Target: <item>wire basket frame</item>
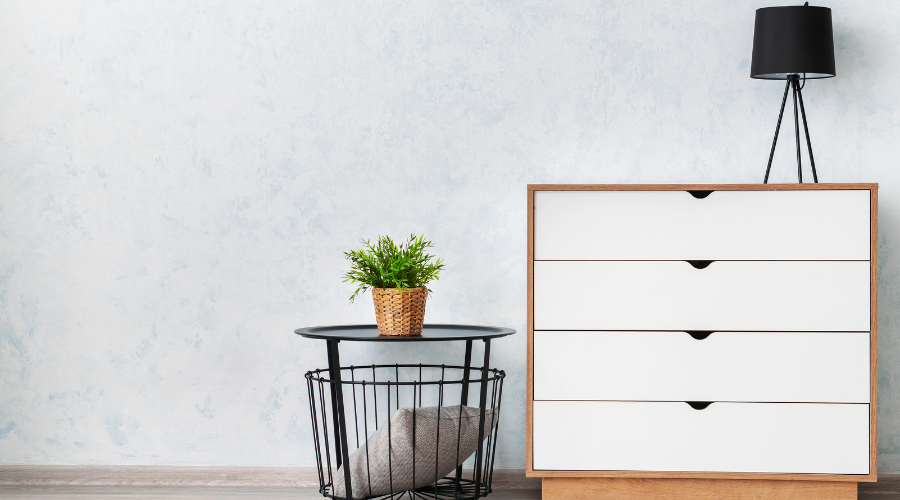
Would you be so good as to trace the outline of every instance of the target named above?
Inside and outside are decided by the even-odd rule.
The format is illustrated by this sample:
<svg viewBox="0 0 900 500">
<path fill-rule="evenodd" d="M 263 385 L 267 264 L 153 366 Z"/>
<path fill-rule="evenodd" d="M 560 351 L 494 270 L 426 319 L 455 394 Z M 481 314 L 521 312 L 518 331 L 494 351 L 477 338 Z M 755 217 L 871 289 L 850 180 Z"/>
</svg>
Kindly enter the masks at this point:
<svg viewBox="0 0 900 500">
<path fill-rule="evenodd" d="M 338 370 L 319 369 L 306 372 L 320 493 L 326 497 L 341 500 L 367 498 L 459 500 L 477 499 L 490 493 L 499 424 L 502 383 L 506 373 L 501 370 L 436 364 L 392 364 L 342 367 Z M 395 438 L 402 429 L 392 429 L 392 416 L 402 409 L 410 409 L 412 418 L 412 488 L 399 490 L 403 471 L 392 459 L 392 430 Z M 426 470 L 435 472 L 433 482 L 426 486 L 414 487 L 418 479 L 416 453 L 427 453 L 419 445 L 423 434 L 417 435 L 416 419 L 419 412 L 436 412 L 438 416 L 434 460 Z M 370 470 L 370 446 L 366 443 L 379 429 L 387 431 L 387 466 L 388 492 L 372 494 L 373 475 L 385 473 Z M 439 472 L 439 464 L 446 466 L 447 455 L 442 455 L 439 441 L 443 438 L 440 427 L 443 415 L 459 416 L 456 425 L 455 459 L 456 469 L 446 476 Z M 478 415 L 477 439 L 474 453 L 463 457 L 463 410 L 469 415 Z M 351 478 L 351 460 L 365 458 L 366 482 L 361 491 Z M 477 408 L 467 406 L 470 393 L 478 397 Z M 338 491 L 338 485 L 343 485 L 343 492 Z"/>
</svg>

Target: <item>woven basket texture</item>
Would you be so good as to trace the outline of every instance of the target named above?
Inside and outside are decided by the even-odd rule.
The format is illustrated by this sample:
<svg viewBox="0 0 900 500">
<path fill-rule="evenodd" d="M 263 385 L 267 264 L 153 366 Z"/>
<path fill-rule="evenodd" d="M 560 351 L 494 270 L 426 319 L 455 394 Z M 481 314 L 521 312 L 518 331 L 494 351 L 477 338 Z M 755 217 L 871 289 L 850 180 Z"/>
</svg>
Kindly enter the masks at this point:
<svg viewBox="0 0 900 500">
<path fill-rule="evenodd" d="M 428 292 L 425 287 L 405 289 L 401 294 L 399 289 L 393 288 L 373 288 L 372 293 L 375 309 L 377 327 L 381 335 L 396 336 L 411 336 L 420 335 L 423 329 L 425 306 Z"/>
</svg>

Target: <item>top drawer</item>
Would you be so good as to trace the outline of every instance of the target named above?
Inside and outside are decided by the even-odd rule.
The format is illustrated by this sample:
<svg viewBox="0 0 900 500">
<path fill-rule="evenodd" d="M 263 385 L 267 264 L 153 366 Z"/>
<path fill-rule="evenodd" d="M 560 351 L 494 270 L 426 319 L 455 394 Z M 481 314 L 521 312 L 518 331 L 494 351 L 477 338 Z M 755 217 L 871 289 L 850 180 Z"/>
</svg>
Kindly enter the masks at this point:
<svg viewBox="0 0 900 500">
<path fill-rule="evenodd" d="M 534 191 L 534 260 L 870 260 L 870 190 L 714 191 L 699 199 L 687 191 Z"/>
</svg>

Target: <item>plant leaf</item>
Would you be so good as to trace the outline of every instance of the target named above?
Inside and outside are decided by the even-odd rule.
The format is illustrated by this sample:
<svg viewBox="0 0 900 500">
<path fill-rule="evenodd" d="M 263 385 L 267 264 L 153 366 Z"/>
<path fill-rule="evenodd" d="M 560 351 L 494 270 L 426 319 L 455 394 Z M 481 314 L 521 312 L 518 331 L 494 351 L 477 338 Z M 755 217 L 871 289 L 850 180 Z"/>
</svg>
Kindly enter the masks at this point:
<svg viewBox="0 0 900 500">
<path fill-rule="evenodd" d="M 442 260 L 426 253 L 425 250 L 434 246 L 432 242 L 425 240 L 424 234 L 417 237 L 413 232 L 408 241 L 397 244 L 388 236 L 379 236 L 374 246 L 367 240 L 361 240 L 363 249 L 344 252 L 345 258 L 351 262 L 351 269 L 344 276 L 344 282 L 350 282 L 359 285 L 350 298 L 351 303 L 360 294 L 371 288 L 398 288 L 401 294 L 411 288 L 425 287 L 427 283 L 438 280 L 444 265 Z"/>
</svg>

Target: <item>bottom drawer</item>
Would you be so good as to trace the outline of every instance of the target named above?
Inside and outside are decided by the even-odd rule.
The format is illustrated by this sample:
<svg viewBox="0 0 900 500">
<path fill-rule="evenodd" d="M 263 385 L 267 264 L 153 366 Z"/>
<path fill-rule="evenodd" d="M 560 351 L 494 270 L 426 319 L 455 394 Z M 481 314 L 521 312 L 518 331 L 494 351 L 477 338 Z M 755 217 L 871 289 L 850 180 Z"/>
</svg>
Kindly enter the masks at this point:
<svg viewBox="0 0 900 500">
<path fill-rule="evenodd" d="M 685 403 L 668 402 L 565 401 L 533 401 L 533 470 L 609 470 L 860 474 L 869 474 L 869 404 L 772 403 L 714 403 L 699 411 Z"/>
</svg>

